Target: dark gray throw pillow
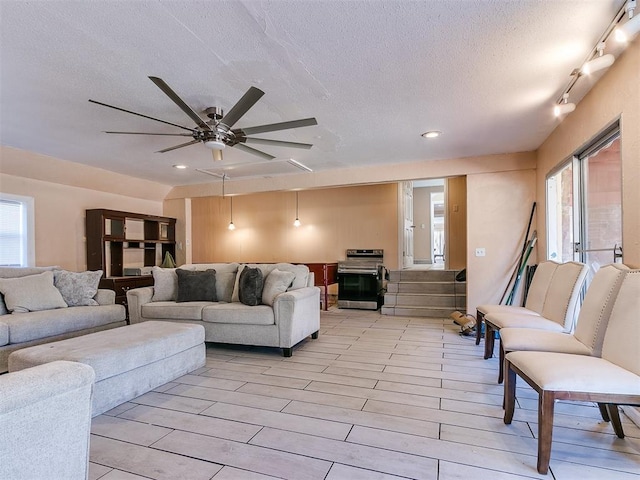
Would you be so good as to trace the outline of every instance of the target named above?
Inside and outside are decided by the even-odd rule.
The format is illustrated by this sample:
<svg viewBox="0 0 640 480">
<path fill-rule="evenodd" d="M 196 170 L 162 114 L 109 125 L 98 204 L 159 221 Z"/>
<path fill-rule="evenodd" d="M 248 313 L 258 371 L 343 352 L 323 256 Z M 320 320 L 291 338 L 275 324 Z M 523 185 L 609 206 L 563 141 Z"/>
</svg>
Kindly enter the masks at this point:
<svg viewBox="0 0 640 480">
<path fill-rule="evenodd" d="M 217 302 L 216 285 L 216 272 L 213 268 L 203 271 L 190 271 L 177 268 L 176 272 L 178 279 L 178 292 L 176 302 L 202 301 Z"/>
<path fill-rule="evenodd" d="M 263 286 L 263 276 L 262 271 L 258 268 L 245 267 L 242 271 L 239 278 L 239 299 L 241 303 L 250 306 L 258 306 L 261 302 Z"/>
</svg>

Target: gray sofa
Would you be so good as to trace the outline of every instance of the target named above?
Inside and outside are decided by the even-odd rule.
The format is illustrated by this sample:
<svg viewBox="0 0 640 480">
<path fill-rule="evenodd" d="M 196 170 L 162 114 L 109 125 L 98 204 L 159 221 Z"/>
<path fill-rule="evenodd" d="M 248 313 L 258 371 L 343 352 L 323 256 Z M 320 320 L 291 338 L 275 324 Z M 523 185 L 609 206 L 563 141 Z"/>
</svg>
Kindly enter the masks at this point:
<svg viewBox="0 0 640 480">
<path fill-rule="evenodd" d="M 88 479 L 89 444 L 94 373 L 91 367 L 75 362 L 57 361 L 0 376 L 0 424 L 2 431 L 0 438 L 0 479 Z"/>
<path fill-rule="evenodd" d="M 320 324 L 320 289 L 314 286 L 314 277 L 306 265 L 296 265 L 285 263 L 265 264 L 213 263 L 209 264 L 191 264 L 180 266 L 179 270 L 198 271 L 212 269 L 216 271 L 215 286 L 217 301 L 197 301 L 177 302 L 177 269 L 166 269 L 154 268 L 154 287 L 146 287 L 129 290 L 127 294 L 130 322 L 135 323 L 150 320 L 185 322 L 200 324 L 205 328 L 205 341 L 223 343 L 274 347 L 281 348 L 285 357 L 291 356 L 293 347 L 307 337 L 317 338 Z M 264 290 L 261 304 L 254 306 L 245 305 L 239 301 L 239 273 L 245 266 L 259 268 L 264 278 Z M 269 282 L 282 272 L 290 272 L 294 274 L 291 284 L 282 286 L 275 292 Z"/>
<path fill-rule="evenodd" d="M 115 304 L 115 291 L 99 289 L 94 297 L 96 305 L 64 307 L 18 313 L 8 313 L 4 303 L 4 297 L 0 295 L 0 373 L 8 371 L 8 355 L 18 349 L 68 338 L 126 325 L 126 311 L 124 306 Z M 23 268 L 1 267 L 0 272 L 0 279 L 16 279 L 40 274 L 57 269 L 57 267 L 29 267 Z M 38 290 L 31 292 L 34 297 L 39 297 Z"/>
</svg>

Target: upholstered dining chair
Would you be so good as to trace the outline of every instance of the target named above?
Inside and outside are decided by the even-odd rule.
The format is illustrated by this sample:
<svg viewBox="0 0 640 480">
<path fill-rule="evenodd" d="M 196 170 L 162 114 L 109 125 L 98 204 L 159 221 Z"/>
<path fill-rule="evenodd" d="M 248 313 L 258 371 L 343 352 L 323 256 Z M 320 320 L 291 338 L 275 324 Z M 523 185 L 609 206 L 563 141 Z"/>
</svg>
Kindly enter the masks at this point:
<svg viewBox="0 0 640 480">
<path fill-rule="evenodd" d="M 550 260 L 540 262 L 537 266 L 530 285 L 524 306 L 506 305 L 494 305 L 490 304 L 480 305 L 476 308 L 476 345 L 480 344 L 482 326 L 485 315 L 502 313 L 511 314 L 526 314 L 540 316 L 544 306 L 544 300 L 546 295 L 554 273 L 560 264 Z"/>
<path fill-rule="evenodd" d="M 626 266 L 619 264 L 611 264 L 602 267 L 596 272 L 586 292 L 573 334 L 554 331 L 526 328 L 501 328 L 500 333 L 500 367 L 498 383 L 502 383 L 504 368 L 504 354 L 514 351 L 538 351 L 600 356 L 606 327 L 625 272 L 629 270 Z"/>
<path fill-rule="evenodd" d="M 540 315 L 509 313 L 491 313 L 484 316 L 485 328 L 485 346 L 484 359 L 493 357 L 495 338 L 494 332 L 508 327 L 529 328 L 567 333 L 573 331 L 577 305 L 579 301 L 581 291 L 585 281 L 588 268 L 585 264 L 577 262 L 567 262 L 557 266 L 549 284 L 544 300 L 543 307 Z"/>
<path fill-rule="evenodd" d="M 584 401 L 606 404 L 614 431 L 619 438 L 625 438 L 617 405 L 640 405 L 640 323 L 637 316 L 640 311 L 640 270 L 631 270 L 625 273 L 606 328 L 601 357 L 552 352 L 519 351 L 508 353 L 505 357 L 505 405 L 504 424 L 510 424 L 514 416 L 517 375 L 525 380 L 539 394 L 538 409 L 538 450 L 537 469 L 540 474 L 548 473 L 551 451 L 554 409 L 556 400 Z"/>
</svg>

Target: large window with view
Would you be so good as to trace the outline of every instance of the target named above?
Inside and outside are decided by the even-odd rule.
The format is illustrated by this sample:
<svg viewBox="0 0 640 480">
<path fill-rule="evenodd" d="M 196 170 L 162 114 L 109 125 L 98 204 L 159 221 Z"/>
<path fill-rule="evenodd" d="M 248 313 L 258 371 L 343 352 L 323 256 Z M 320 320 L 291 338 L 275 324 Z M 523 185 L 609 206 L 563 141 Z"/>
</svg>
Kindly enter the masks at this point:
<svg viewBox="0 0 640 480">
<path fill-rule="evenodd" d="M 17 267 L 34 265 L 34 232 L 33 209 L 33 198 L 0 193 L 0 266 L 10 266 Z"/>
</svg>

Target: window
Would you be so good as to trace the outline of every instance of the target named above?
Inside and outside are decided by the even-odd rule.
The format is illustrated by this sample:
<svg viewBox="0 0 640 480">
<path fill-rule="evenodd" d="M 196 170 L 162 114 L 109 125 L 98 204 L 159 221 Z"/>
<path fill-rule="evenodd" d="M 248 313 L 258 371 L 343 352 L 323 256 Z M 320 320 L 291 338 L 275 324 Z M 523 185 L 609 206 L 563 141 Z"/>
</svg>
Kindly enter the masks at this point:
<svg viewBox="0 0 640 480">
<path fill-rule="evenodd" d="M 34 265 L 35 254 L 33 208 L 34 203 L 33 198 L 0 193 L 0 266 L 30 266 Z"/>
<path fill-rule="evenodd" d="M 620 261 L 622 256 L 622 206 L 620 136 L 619 126 L 615 124 L 547 177 L 547 258 L 561 262 L 574 260 L 586 263 L 594 273 L 602 265 Z"/>
</svg>

